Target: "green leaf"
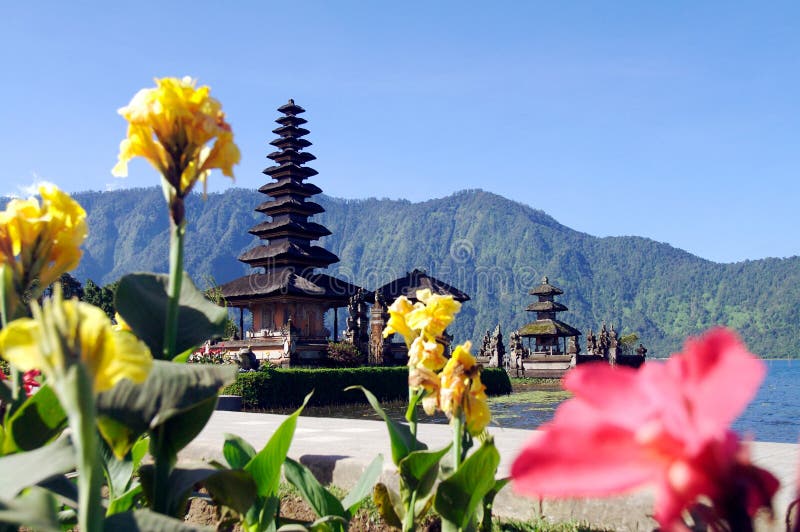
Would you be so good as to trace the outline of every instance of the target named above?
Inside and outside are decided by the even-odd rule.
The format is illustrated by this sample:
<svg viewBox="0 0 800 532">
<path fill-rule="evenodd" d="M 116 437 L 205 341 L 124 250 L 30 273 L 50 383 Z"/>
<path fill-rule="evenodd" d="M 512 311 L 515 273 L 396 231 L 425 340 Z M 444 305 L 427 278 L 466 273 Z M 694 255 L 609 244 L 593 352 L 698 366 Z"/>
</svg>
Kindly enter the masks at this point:
<svg viewBox="0 0 800 532">
<path fill-rule="evenodd" d="M 444 519 L 463 529 L 468 526 L 484 497 L 495 485 L 495 474 L 500 461 L 500 456 L 492 440 L 489 439 L 462 463 L 460 467 L 448 477 L 441 481 L 436 492 L 434 508 Z"/>
<path fill-rule="evenodd" d="M 77 508 L 79 503 L 78 500 L 78 488 L 75 482 L 68 479 L 66 475 L 56 475 L 38 483 L 37 486 L 47 490 L 56 496 L 57 501 L 61 504 Z"/>
<path fill-rule="evenodd" d="M 286 458 L 284 465 L 284 474 L 288 482 L 295 486 L 299 491 L 304 500 L 309 504 L 318 517 L 322 517 L 334 515 L 344 518 L 348 517 L 343 506 L 339 500 L 319 483 L 310 470 L 302 464 L 290 458 Z"/>
<path fill-rule="evenodd" d="M 257 495 L 257 485 L 250 474 L 241 470 L 216 470 L 216 472 L 205 479 L 204 483 L 209 493 L 216 503 L 234 510 L 243 516 L 255 502 Z"/>
<path fill-rule="evenodd" d="M 383 465 L 383 456 L 379 453 L 367 467 L 359 479 L 355 487 L 348 492 L 341 502 L 346 509 L 350 517 L 355 514 L 365 498 L 369 496 L 372 491 L 374 486 L 382 471 Z"/>
<path fill-rule="evenodd" d="M 129 511 L 134 508 L 135 504 L 143 495 L 143 489 L 141 484 L 137 484 L 129 490 L 113 499 L 110 499 L 106 515 L 109 516 L 120 513 Z"/>
<path fill-rule="evenodd" d="M 496 480 L 494 485 L 484 497 L 482 502 L 483 514 L 480 520 L 481 521 L 480 530 L 483 532 L 491 532 L 493 527 L 492 524 L 492 517 L 494 500 L 499 492 L 512 480 L 509 476 L 505 478 Z"/>
<path fill-rule="evenodd" d="M 168 514 L 178 517 L 184 513 L 186 504 L 194 486 L 198 484 L 205 484 L 209 492 L 215 501 L 235 510 L 241 514 L 245 514 L 253 505 L 256 499 L 256 485 L 250 474 L 240 470 L 220 470 L 203 464 L 182 464 L 171 471 L 168 482 L 168 492 L 171 496 L 166 506 Z M 153 492 L 152 487 L 154 467 L 151 463 L 140 467 L 140 477 L 145 495 L 150 501 Z"/>
<path fill-rule="evenodd" d="M 117 288 L 115 296 L 115 304 L 117 311 L 137 336 L 148 345 L 154 357 L 161 356 L 164 340 L 164 327 L 167 309 L 169 276 L 161 274 L 135 273 L 122 277 Z M 209 339 L 222 336 L 228 315 L 227 310 L 207 300 L 202 292 L 198 290 L 188 275 L 184 271 L 181 287 L 179 305 L 176 353 L 182 353 L 199 345 Z"/>
<path fill-rule="evenodd" d="M 448 452 L 452 444 L 450 444 L 443 449 L 436 451 L 417 451 L 410 453 L 402 460 L 398 466 L 400 475 L 402 480 L 410 491 L 417 491 L 417 499 L 421 499 L 429 493 L 435 483 L 438 473 L 440 461 Z"/>
<path fill-rule="evenodd" d="M 263 449 L 246 464 L 245 470 L 251 473 L 258 487 L 258 496 L 267 497 L 277 495 L 279 487 L 281 468 L 285 460 L 294 435 L 297 419 L 314 392 L 310 392 L 305 398 L 302 405 L 292 414 L 285 419 L 271 437 Z"/>
<path fill-rule="evenodd" d="M 224 433 L 225 441 L 223 445 L 223 454 L 227 462 L 232 469 L 243 469 L 248 462 L 254 457 L 256 453 L 254 448 L 250 444 L 240 437 L 236 435 Z"/>
<path fill-rule="evenodd" d="M 368 390 L 361 386 L 352 386 L 345 389 L 346 390 L 360 389 L 365 395 L 368 401 L 375 411 L 386 423 L 389 434 L 392 452 L 393 461 L 397 466 L 402 459 L 415 449 L 427 449 L 427 446 L 421 442 L 417 441 L 407 425 L 399 423 L 393 420 L 385 413 L 376 397 Z"/>
<path fill-rule="evenodd" d="M 32 488 L 24 496 L 11 500 L 0 500 L 0 523 L 8 523 L 24 526 L 34 530 L 46 532 L 61 532 L 61 528 L 56 511 L 57 504 L 55 498 L 43 488 Z"/>
<path fill-rule="evenodd" d="M 144 384 L 137 385 L 128 380 L 121 381 L 111 390 L 98 395 L 97 402 L 99 428 L 104 438 L 109 441 L 117 456 L 124 456 L 139 436 L 147 431 L 154 430 L 171 419 L 216 396 L 222 387 L 235 381 L 238 370 L 234 366 L 190 364 L 178 364 L 162 361 L 155 361 Z M 188 428 L 182 424 L 175 430 Z"/>
<path fill-rule="evenodd" d="M 36 449 L 56 438 L 64 429 L 67 425 L 67 417 L 55 393 L 50 386 L 45 384 L 34 394 L 25 400 L 17 410 L 11 415 L 6 424 L 6 437 L 3 443 L 3 455 L 20 450 L 25 451 Z"/>
<path fill-rule="evenodd" d="M 174 456 L 194 439 L 202 430 L 215 410 L 217 402 L 217 396 L 212 396 L 186 410 L 180 416 L 173 416 L 162 423 L 158 432 L 162 440 L 161 450 Z"/>
<path fill-rule="evenodd" d="M 128 490 L 130 482 L 134 472 L 134 465 L 131 453 L 128 453 L 121 459 L 116 458 L 113 450 L 105 441 L 101 440 L 101 446 L 103 461 L 103 467 L 109 491 L 109 498 L 116 498 Z"/>
<path fill-rule="evenodd" d="M 383 483 L 377 483 L 374 488 L 373 493 L 373 500 L 380 514 L 384 520 L 389 526 L 401 529 L 403 524 L 402 522 L 405 513 L 399 496 Z"/>
<path fill-rule="evenodd" d="M 115 532 L 213 532 L 213 528 L 197 526 L 147 510 L 137 510 L 133 512 L 118 513 L 106 518 L 103 529 Z"/>
<path fill-rule="evenodd" d="M 0 458 L 0 499 L 8 500 L 14 498 L 22 489 L 36 484 L 55 475 L 59 475 L 72 471 L 75 467 L 75 451 L 67 438 L 62 438 L 53 443 L 35 450 L 10 455 Z"/>
</svg>

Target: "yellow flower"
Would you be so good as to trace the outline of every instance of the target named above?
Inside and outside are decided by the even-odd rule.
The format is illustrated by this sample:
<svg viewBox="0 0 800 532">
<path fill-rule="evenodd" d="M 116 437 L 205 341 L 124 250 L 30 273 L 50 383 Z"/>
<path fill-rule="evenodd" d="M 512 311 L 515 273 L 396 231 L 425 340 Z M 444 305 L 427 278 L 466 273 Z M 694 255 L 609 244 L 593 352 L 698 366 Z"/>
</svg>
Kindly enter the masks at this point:
<svg viewBox="0 0 800 532">
<path fill-rule="evenodd" d="M 445 296 L 434 294 L 428 289 L 417 291 L 417 299 L 422 303 L 415 306 L 414 310 L 406 316 L 406 323 L 411 329 L 419 331 L 428 339 L 433 340 L 442 334 L 447 327 L 454 319 L 454 315 L 460 311 L 461 304 L 453 299 L 450 295 Z"/>
<path fill-rule="evenodd" d="M 406 317 L 415 307 L 406 296 L 400 296 L 387 308 L 390 315 L 388 322 L 383 332 L 384 339 L 392 334 L 397 333 L 401 334 L 409 346 L 413 340 L 417 336 L 406 323 Z"/>
<path fill-rule="evenodd" d="M 126 177 L 128 161 L 137 156 L 143 157 L 161 173 L 168 202 L 172 205 L 174 198 L 184 198 L 198 181 L 202 181 L 205 193 L 207 176 L 212 169 L 220 169 L 224 175 L 234 178 L 232 166 L 240 161 L 240 152 L 234 141 L 230 126 L 226 121 L 220 102 L 209 95 L 210 89 L 206 86 L 195 88 L 196 82 L 187 76 L 182 79 L 172 78 L 155 79 L 157 87 L 140 90 L 126 107 L 121 108 L 119 112 L 129 123 L 127 138 L 120 143 L 119 163 L 111 170 L 115 176 Z"/>
<path fill-rule="evenodd" d="M 422 337 L 418 337 L 413 341 L 408 353 L 409 357 L 408 366 L 413 367 L 424 367 L 429 370 L 434 371 L 440 370 L 447 362 L 446 358 L 443 356 L 444 346 L 435 341 L 425 341 Z"/>
<path fill-rule="evenodd" d="M 409 387 L 413 390 L 417 390 L 421 389 L 425 390 L 425 394 L 422 400 L 422 405 L 425 412 L 429 415 L 433 415 L 439 406 L 439 398 L 440 378 L 438 374 L 422 366 L 416 366 L 409 369 Z"/>
<path fill-rule="evenodd" d="M 78 363 L 84 364 L 93 382 L 93 390 L 97 393 L 110 389 L 119 381 L 126 378 L 138 383 L 145 381 L 152 364 L 152 358 L 146 346 L 130 333 L 113 329 L 111 322 L 104 312 L 97 307 L 74 300 L 63 301 L 60 288 L 56 287 L 53 298 L 45 300 L 41 309 L 35 302 L 32 307 L 34 317 L 15 320 L 0 332 L 0 354 L 10 363 L 22 371 L 38 368 L 47 378 L 57 383 L 71 365 Z"/>
<path fill-rule="evenodd" d="M 82 254 L 80 247 L 87 235 L 86 211 L 67 194 L 50 183 L 42 183 L 38 189 L 42 202 L 35 198 L 11 200 L 4 211 L 0 213 L 0 261 L 12 268 L 15 290 L 20 298 L 36 298 L 44 288 L 58 279 L 61 275 L 77 266 Z"/>
<path fill-rule="evenodd" d="M 451 419 L 463 414 L 467 430 L 474 435 L 480 434 L 488 424 L 491 417 L 486 399 L 485 386 L 481 383 L 480 376 L 481 367 L 470 353 L 471 343 L 468 341 L 456 347 L 451 357 L 440 374 L 441 384 L 439 395 L 440 409 Z"/>
</svg>

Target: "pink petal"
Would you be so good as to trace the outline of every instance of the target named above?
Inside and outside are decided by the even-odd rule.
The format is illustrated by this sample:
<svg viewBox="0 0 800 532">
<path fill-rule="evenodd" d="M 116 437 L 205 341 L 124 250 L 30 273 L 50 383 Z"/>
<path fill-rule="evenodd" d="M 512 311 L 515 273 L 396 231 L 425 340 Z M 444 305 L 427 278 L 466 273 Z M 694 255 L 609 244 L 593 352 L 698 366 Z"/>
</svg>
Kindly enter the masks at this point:
<svg viewBox="0 0 800 532">
<path fill-rule="evenodd" d="M 723 328 L 716 328 L 707 332 L 701 337 L 688 339 L 681 355 L 672 357 L 667 363 L 669 369 L 679 375 L 683 382 L 683 391 L 691 411 L 699 436 L 713 436 L 726 430 L 756 394 L 766 372 L 765 365 L 747 350 L 734 332 Z"/>
<path fill-rule="evenodd" d="M 637 370 L 625 367 L 612 367 L 607 364 L 591 363 L 576 368 L 567 373 L 564 380 L 564 388 L 575 393 L 575 398 L 566 403 L 577 401 L 584 403 L 587 409 L 595 411 L 595 415 L 612 424 L 629 428 L 633 430 L 653 416 L 654 406 L 649 397 L 649 392 L 644 388 Z M 572 414 L 576 418 L 580 416 Z"/>
<path fill-rule="evenodd" d="M 553 423 L 544 425 L 544 431 L 536 433 L 512 464 L 511 473 L 516 491 L 531 496 L 566 497 L 597 496 L 608 496 L 632 489 L 651 480 L 657 472 L 656 464 L 643 455 L 629 431 L 611 426 L 597 426 L 589 430 L 557 427 Z"/>
</svg>

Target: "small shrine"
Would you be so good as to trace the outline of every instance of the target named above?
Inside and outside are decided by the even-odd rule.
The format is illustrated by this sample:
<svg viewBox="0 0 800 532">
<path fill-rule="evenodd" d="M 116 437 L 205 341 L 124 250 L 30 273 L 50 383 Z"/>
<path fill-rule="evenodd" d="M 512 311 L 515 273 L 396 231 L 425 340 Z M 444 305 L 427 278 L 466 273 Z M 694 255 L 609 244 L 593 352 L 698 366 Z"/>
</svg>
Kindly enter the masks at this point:
<svg viewBox="0 0 800 532">
<path fill-rule="evenodd" d="M 617 332 L 613 323 L 607 328 L 604 321 L 599 331 L 596 335 L 591 327 L 588 331 L 586 337 L 586 353 L 578 356 L 578 363 L 582 363 L 600 359 L 606 361 L 612 365 L 622 365 L 637 368 L 644 364 L 648 350 L 640 343 L 636 349 L 622 341 Z"/>
<path fill-rule="evenodd" d="M 280 126 L 272 131 L 279 137 L 270 143 L 278 149 L 266 156 L 276 163 L 262 171 L 273 180 L 258 190 L 271 198 L 257 206 L 255 210 L 271 218 L 251 228 L 249 232 L 266 242 L 245 252 L 238 259 L 254 269 L 251 273 L 222 285 L 221 292 L 229 307 L 240 308 L 240 332 L 244 327 L 243 311 L 248 310 L 252 316 L 252 330 L 243 332 L 243 337 L 217 345 L 227 350 L 249 349 L 260 359 L 283 365 L 312 364 L 324 357 L 331 332 L 325 326 L 325 314 L 331 310 L 334 341 L 338 327 L 336 308 L 346 307 L 353 297 L 365 298 L 362 288 L 317 271 L 339 261 L 336 255 L 310 242 L 332 233 L 327 228 L 308 219 L 312 216 L 324 212 L 324 207 L 307 199 L 322 192 L 320 188 L 305 181 L 319 172 L 305 164 L 316 158 L 306 150 L 312 143 L 303 138 L 310 132 L 302 127 L 307 121 L 299 116 L 306 111 L 291 100 L 277 110 L 283 115 L 276 120 Z"/>
<path fill-rule="evenodd" d="M 561 321 L 556 318 L 557 313 L 569 310 L 566 306 L 554 300 L 554 296 L 563 294 L 562 290 L 550 284 L 548 278 L 544 277 L 541 284 L 530 290 L 528 294 L 537 296 L 538 300 L 527 307 L 526 311 L 536 313 L 536 321 L 526 324 L 517 331 L 518 335 L 523 338 L 528 338 L 528 346 L 532 354 L 561 355 L 568 353 L 568 339 L 573 338 L 572 349 L 576 352 L 580 350 L 577 339 L 582 334 L 577 329 Z"/>
<path fill-rule="evenodd" d="M 470 300 L 469 296 L 457 288 L 429 275 L 424 270 L 415 269 L 377 289 L 367 297 L 372 306 L 370 312 L 369 336 L 363 339 L 368 343 L 368 360 L 370 364 L 392 364 L 405 363 L 407 356 L 407 350 L 404 342 L 394 342 L 391 338 L 383 339 L 382 332 L 388 319 L 387 309 L 399 296 L 405 296 L 413 303 L 418 302 L 416 295 L 418 291 L 428 289 L 434 294 L 451 296 L 460 303 Z M 453 338 L 446 332 L 437 340 L 444 345 L 447 351 Z M 354 320 L 360 319 L 355 315 Z"/>
</svg>

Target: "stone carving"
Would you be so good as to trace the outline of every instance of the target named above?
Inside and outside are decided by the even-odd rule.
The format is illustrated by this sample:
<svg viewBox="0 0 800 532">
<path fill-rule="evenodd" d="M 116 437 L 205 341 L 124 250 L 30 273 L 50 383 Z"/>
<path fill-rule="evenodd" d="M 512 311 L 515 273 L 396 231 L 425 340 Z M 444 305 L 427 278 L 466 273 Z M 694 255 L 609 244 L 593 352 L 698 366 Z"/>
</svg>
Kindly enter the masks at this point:
<svg viewBox="0 0 800 532">
<path fill-rule="evenodd" d="M 257 370 L 259 366 L 259 362 L 254 353 L 248 348 L 241 348 L 238 353 L 236 361 L 239 366 L 240 370 L 245 371 L 252 371 Z"/>
<path fill-rule="evenodd" d="M 502 337 L 501 328 L 498 323 L 491 337 L 489 347 L 489 358 L 488 367 L 504 367 L 505 348 Z"/>
</svg>

